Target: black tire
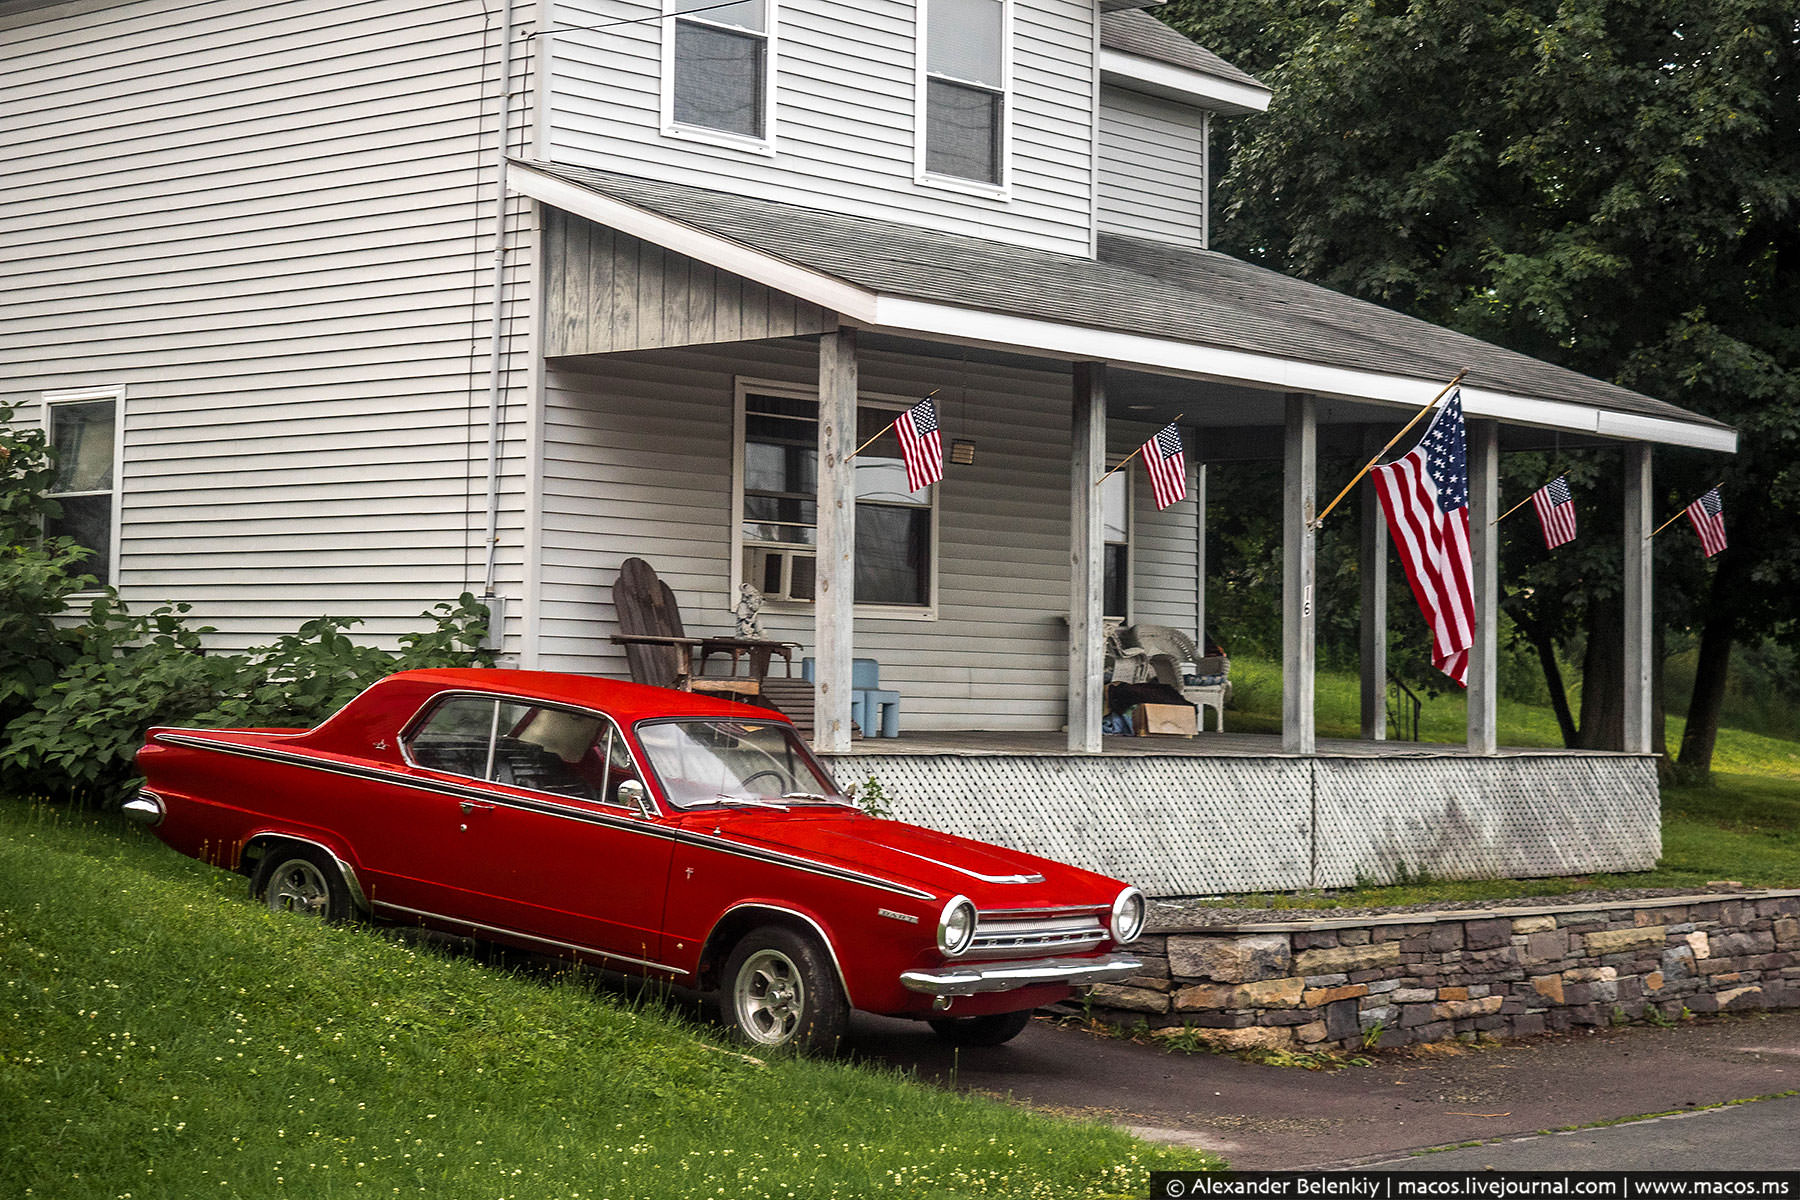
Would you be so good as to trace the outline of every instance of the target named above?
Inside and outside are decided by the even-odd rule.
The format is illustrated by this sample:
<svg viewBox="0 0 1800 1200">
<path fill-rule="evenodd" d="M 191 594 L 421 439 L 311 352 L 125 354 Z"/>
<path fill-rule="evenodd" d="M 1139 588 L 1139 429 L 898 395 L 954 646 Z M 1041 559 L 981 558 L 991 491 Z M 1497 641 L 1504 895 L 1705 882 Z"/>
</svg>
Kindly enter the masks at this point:
<svg viewBox="0 0 1800 1200">
<path fill-rule="evenodd" d="M 348 921 L 353 914 L 353 906 L 338 864 L 322 851 L 310 846 L 286 845 L 266 851 L 256 877 L 253 893 L 273 912 L 296 912 L 332 923 Z"/>
<path fill-rule="evenodd" d="M 971 1047 L 989 1047 L 1001 1045 L 1017 1036 L 1029 1025 L 1032 1015 L 1030 1010 L 963 1018 L 946 1018 L 928 1021 L 931 1027 L 941 1038 L 953 1045 Z"/>
<path fill-rule="evenodd" d="M 829 1054 L 836 1050 L 847 1029 L 849 1006 L 834 967 L 817 940 L 781 926 L 763 926 L 749 932 L 736 944 L 724 965 L 719 996 L 721 1018 L 743 1042 L 766 1049 L 790 1048 L 807 1053 Z"/>
</svg>

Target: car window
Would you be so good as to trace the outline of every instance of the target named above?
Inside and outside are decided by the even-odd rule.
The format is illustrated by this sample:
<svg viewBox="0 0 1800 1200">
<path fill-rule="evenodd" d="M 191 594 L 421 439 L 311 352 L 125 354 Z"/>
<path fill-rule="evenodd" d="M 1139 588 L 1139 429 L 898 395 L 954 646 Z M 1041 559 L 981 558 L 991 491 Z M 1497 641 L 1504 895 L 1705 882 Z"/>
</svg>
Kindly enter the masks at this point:
<svg viewBox="0 0 1800 1200">
<path fill-rule="evenodd" d="M 612 723 L 596 715 L 484 696 L 455 696 L 438 703 L 405 741 L 410 761 L 421 767 L 504 785 L 591 800 L 614 791 L 622 772 L 606 769 L 610 751 L 604 746 Z"/>
<path fill-rule="evenodd" d="M 793 728 L 785 723 L 728 720 L 655 721 L 637 726 L 638 739 L 670 802 L 681 808 L 732 803 L 847 803 L 830 778 L 804 748 Z"/>
</svg>

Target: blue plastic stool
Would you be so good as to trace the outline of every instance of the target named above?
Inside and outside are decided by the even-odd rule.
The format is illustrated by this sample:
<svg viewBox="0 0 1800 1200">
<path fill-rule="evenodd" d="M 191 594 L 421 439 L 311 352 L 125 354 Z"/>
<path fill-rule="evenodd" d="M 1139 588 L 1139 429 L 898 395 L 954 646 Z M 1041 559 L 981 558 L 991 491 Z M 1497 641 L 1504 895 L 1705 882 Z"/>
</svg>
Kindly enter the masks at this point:
<svg viewBox="0 0 1800 1200">
<path fill-rule="evenodd" d="M 880 689 L 879 684 L 879 661 L 871 658 L 855 658 L 852 665 L 851 692 L 852 719 L 867 737 L 898 738 L 900 694 L 896 691 Z M 802 663 L 803 679 L 814 680 L 814 658 L 804 657 Z"/>
</svg>

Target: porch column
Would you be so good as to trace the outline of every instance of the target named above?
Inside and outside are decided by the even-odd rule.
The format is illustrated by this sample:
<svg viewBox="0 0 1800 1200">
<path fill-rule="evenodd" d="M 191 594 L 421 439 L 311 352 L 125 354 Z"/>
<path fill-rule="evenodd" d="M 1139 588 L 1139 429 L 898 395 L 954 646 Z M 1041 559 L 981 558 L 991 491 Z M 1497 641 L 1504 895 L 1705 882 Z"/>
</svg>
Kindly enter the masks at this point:
<svg viewBox="0 0 1800 1200">
<path fill-rule="evenodd" d="M 1208 467 L 1202 462 L 1195 469 L 1194 490 L 1196 541 L 1195 601 L 1196 609 L 1195 640 L 1200 654 L 1204 656 L 1207 651 L 1206 573 L 1207 493 Z M 1198 445 L 1199 440 L 1197 435 L 1186 440 L 1188 445 Z"/>
<path fill-rule="evenodd" d="M 1494 420 L 1468 421 L 1467 462 L 1469 474 L 1469 514 L 1475 627 L 1467 677 L 1467 745 L 1473 753 L 1492 755 L 1497 749 L 1497 648 L 1498 590 L 1497 573 L 1498 459 L 1499 425 Z"/>
<path fill-rule="evenodd" d="M 815 607 L 815 684 L 814 747 L 822 753 L 846 753 L 850 748 L 854 594 L 855 500 L 854 466 L 849 457 L 856 449 L 858 376 L 855 329 L 844 328 L 821 336 L 819 352 L 819 392 L 816 592 Z"/>
<path fill-rule="evenodd" d="M 1284 665 L 1283 700 L 1283 751 L 1311 755 L 1316 749 L 1314 596 L 1316 579 L 1316 535 L 1312 522 L 1316 512 L 1317 404 L 1314 395 L 1289 393 L 1286 397 L 1284 462 L 1283 625 Z"/>
<path fill-rule="evenodd" d="M 1387 646 L 1387 528 L 1371 483 L 1365 486 L 1360 506 L 1360 635 L 1361 735 L 1364 740 L 1385 741 L 1386 731 Z M 1380 449 L 1379 433 L 1372 429 L 1364 436 L 1365 449 L 1370 456 Z"/>
<path fill-rule="evenodd" d="M 1103 612 L 1104 542 L 1102 492 L 1096 484 L 1105 472 L 1105 407 L 1106 363 L 1091 362 L 1075 364 L 1072 426 L 1070 594 L 1067 747 L 1072 752 L 1099 753 L 1104 699 L 1102 676 L 1104 655 Z"/>
<path fill-rule="evenodd" d="M 1637 443 L 1624 446 L 1623 661 L 1625 674 L 1623 699 L 1624 731 L 1622 750 L 1647 754 L 1652 748 L 1652 602 L 1653 560 L 1651 543 L 1652 453 L 1649 443 Z"/>
</svg>

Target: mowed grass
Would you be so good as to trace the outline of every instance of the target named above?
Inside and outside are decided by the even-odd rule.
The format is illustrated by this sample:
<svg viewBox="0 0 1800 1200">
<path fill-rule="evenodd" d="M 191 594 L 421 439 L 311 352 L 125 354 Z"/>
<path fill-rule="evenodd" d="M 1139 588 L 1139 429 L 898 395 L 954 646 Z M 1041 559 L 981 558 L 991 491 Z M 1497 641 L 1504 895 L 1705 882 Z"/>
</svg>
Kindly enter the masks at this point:
<svg viewBox="0 0 1800 1200">
<path fill-rule="evenodd" d="M 1735 881 L 1754 887 L 1800 888 L 1800 743 L 1723 727 L 1718 734 L 1710 787 L 1663 787 L 1663 855 L 1654 871 L 1539 879 L 1469 880 L 1410 880 L 1396 885 L 1254 898 L 1273 907 L 1358 907 L 1500 899 L 1618 888 L 1702 888 L 1715 881 Z M 1276 733 L 1281 727 L 1281 665 L 1272 661 L 1232 660 L 1235 693 L 1229 719 L 1232 730 Z M 1321 672 L 1317 678 L 1316 709 L 1320 737 L 1358 738 L 1360 696 L 1356 676 L 1341 672 Z M 1503 700 L 1498 705 L 1498 736 L 1502 745 L 1517 747 L 1561 747 L 1561 736 L 1551 709 Z M 1428 699 L 1421 723 L 1421 741 L 1458 744 L 1466 741 L 1466 706 L 1461 692 Z M 1670 716 L 1666 728 L 1670 747 L 1678 748 L 1685 722 Z M 1241 896 L 1221 903 L 1243 904 Z"/>
<path fill-rule="evenodd" d="M 1143 1196 L 1149 1170 L 1218 1166 L 1201 1153 L 1143 1144 L 1112 1128 L 1063 1122 L 911 1082 L 898 1074 L 844 1063 L 739 1054 L 713 1030 L 599 986 L 583 975 L 524 976 L 362 927 L 325 927 L 249 904 L 242 879 L 179 856 L 120 820 L 0 800 L 0 1196 L 80 1200 L 396 1196 L 536 1200 L 585 1197 L 1020 1197 Z"/>
</svg>

